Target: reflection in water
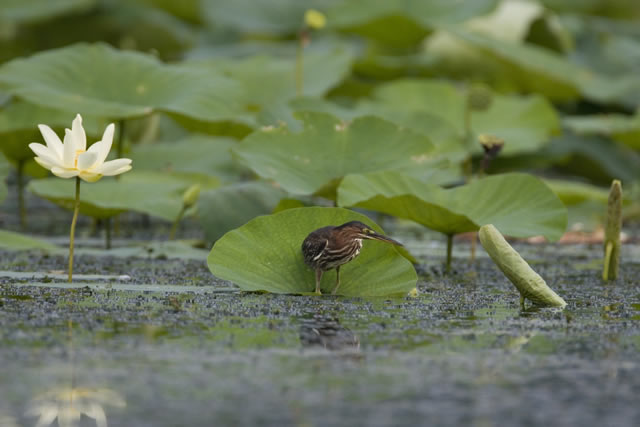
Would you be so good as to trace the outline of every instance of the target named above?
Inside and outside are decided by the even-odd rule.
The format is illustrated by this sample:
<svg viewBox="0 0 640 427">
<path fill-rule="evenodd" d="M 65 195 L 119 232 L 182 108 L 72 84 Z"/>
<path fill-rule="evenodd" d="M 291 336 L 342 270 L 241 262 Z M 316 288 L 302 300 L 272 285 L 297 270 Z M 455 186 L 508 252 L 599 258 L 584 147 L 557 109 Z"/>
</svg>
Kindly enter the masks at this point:
<svg viewBox="0 0 640 427">
<path fill-rule="evenodd" d="M 62 386 L 53 388 L 33 398 L 26 410 L 27 415 L 39 417 L 35 427 L 44 427 L 52 424 L 57 420 L 58 427 L 74 427 L 78 425 L 83 415 L 94 420 L 97 427 L 108 427 L 104 406 L 110 406 L 122 408 L 126 406 L 126 402 L 120 394 L 110 389 L 104 388 L 85 388 L 76 386 L 76 374 L 75 370 L 72 333 L 73 329 L 71 320 L 68 325 L 68 361 L 70 369 L 70 386 Z"/>
<path fill-rule="evenodd" d="M 36 427 L 50 426 L 57 418 L 59 427 L 72 427 L 77 426 L 83 414 L 95 420 L 97 427 L 107 427 L 107 419 L 104 406 L 108 405 L 118 407 L 126 407 L 126 402 L 117 392 L 107 389 L 71 388 L 60 388 L 50 390 L 32 400 L 26 413 L 33 416 L 39 416 Z"/>
<path fill-rule="evenodd" d="M 18 427 L 17 421 L 12 416 L 3 414 L 4 413 L 0 412 L 0 426 L 5 427 Z"/>
<path fill-rule="evenodd" d="M 360 347 L 360 343 L 358 337 L 349 329 L 341 325 L 339 319 L 330 316 L 322 315 L 315 315 L 309 319 L 302 319 L 300 329 L 300 341 L 304 347 L 320 346 L 324 348 L 332 351 L 349 349 L 358 351 Z"/>
</svg>

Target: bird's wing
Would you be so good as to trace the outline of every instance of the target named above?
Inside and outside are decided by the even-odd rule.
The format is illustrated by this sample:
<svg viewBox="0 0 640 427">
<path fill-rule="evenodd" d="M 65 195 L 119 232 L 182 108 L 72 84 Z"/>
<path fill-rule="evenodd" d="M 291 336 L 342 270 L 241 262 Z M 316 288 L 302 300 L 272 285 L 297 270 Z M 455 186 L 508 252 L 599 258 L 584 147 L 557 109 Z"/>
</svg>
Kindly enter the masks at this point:
<svg viewBox="0 0 640 427">
<path fill-rule="evenodd" d="M 308 262 L 314 262 L 318 260 L 321 256 L 327 247 L 329 242 L 326 238 L 321 240 L 311 240 L 305 241 L 303 247 L 303 251 Z"/>
</svg>

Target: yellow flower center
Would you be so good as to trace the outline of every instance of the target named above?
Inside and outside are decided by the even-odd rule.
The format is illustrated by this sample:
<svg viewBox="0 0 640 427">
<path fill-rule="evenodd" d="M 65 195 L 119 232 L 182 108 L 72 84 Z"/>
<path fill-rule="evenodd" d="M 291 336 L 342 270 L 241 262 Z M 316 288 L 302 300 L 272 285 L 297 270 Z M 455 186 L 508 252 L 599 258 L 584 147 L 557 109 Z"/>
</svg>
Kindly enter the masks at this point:
<svg viewBox="0 0 640 427">
<path fill-rule="evenodd" d="M 87 150 L 78 149 L 80 150 L 76 150 L 74 160 L 74 167 L 77 168 L 78 160 L 79 155 L 85 152 Z"/>
</svg>

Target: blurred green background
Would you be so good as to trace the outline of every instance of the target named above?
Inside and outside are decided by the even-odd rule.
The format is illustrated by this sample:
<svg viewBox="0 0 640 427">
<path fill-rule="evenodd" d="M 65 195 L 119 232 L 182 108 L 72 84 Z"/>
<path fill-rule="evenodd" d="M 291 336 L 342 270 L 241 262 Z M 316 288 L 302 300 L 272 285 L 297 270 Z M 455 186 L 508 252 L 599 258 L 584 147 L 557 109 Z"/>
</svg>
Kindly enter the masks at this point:
<svg viewBox="0 0 640 427">
<path fill-rule="evenodd" d="M 207 238 L 213 240 L 257 215 L 289 207 L 335 201 L 340 179 L 347 174 L 390 169 L 387 165 L 363 168 L 373 155 L 369 152 L 383 122 L 428 141 L 419 171 L 396 159 L 393 167 L 429 183 L 450 186 L 484 175 L 520 170 L 541 176 L 570 209 L 570 227 L 591 230 L 601 225 L 610 180 L 620 178 L 626 191 L 625 221 L 639 218 L 640 142 L 640 3 L 635 0 L 469 0 L 465 1 L 333 0 L 314 1 L 282 0 L 127 0 L 0 0 L 0 148 L 6 159 L 0 159 L 0 183 L 10 175 L 43 178 L 47 171 L 33 166 L 27 144 L 41 139 L 35 125 L 45 122 L 61 133 L 77 112 L 83 115 L 88 133 L 97 141 L 107 123 L 117 122 L 119 153 L 134 160 L 132 177 L 124 180 L 148 197 L 133 197 L 106 191 L 108 202 L 85 208 L 85 214 L 103 218 L 129 209 L 170 221 L 180 212 L 183 192 L 195 183 L 203 186 L 199 202 L 187 215 L 197 215 Z M 364 116 L 376 116 L 381 122 L 352 137 L 359 148 L 355 153 L 330 152 L 332 146 L 293 153 L 308 140 L 322 147 L 322 131 Z M 31 180 L 29 191 L 65 206 L 71 183 Z M 503 148 L 490 163 L 485 163 L 479 135 L 489 135 L 505 142 Z M 386 150 L 375 149 L 379 160 L 394 156 L 408 137 L 391 132 Z M 303 17 L 308 9 L 317 9 L 327 17 L 323 28 L 310 28 Z M 308 160 L 308 175 L 290 172 Z M 5 204 L 0 206 L 6 216 L 18 214 Z M 7 196 L 7 187 L 0 184 L 0 201 Z M 298 135 L 286 144 L 284 134 Z M 215 209 L 216 216 L 201 214 Z"/>
</svg>

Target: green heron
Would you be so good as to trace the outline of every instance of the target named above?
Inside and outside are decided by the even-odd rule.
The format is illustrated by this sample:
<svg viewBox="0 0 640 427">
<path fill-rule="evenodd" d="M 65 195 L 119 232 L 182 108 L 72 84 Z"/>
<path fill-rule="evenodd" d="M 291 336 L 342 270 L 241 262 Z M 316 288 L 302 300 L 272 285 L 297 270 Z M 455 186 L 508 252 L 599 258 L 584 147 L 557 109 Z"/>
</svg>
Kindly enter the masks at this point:
<svg viewBox="0 0 640 427">
<path fill-rule="evenodd" d="M 332 293 L 336 293 L 340 284 L 340 266 L 349 262 L 359 255 L 363 239 L 377 240 L 400 246 L 403 244 L 376 232 L 360 221 L 352 221 L 338 226 L 328 226 L 320 228 L 310 233 L 302 243 L 302 251 L 305 263 L 315 270 L 316 285 L 315 293 L 320 295 L 320 284 L 323 272 L 336 268 L 336 285 Z"/>
</svg>

